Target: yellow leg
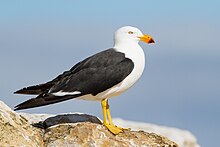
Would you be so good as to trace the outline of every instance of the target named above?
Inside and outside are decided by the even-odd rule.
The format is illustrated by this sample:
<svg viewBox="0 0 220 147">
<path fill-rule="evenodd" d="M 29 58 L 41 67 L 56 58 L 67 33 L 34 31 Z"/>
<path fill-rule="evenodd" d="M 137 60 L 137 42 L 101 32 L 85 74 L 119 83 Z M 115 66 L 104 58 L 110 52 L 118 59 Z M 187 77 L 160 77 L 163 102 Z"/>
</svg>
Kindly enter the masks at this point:
<svg viewBox="0 0 220 147">
<path fill-rule="evenodd" d="M 107 119 L 106 113 L 107 114 L 106 110 L 107 112 L 106 107 L 106 101 L 104 100 L 101 101 L 102 106 L 103 118 L 103 124 L 107 124 L 107 122 L 108 124 Z"/>
<path fill-rule="evenodd" d="M 123 128 L 115 126 L 113 123 L 111 116 L 109 107 L 108 102 L 108 100 L 107 99 L 103 99 L 101 102 L 102 106 L 103 116 L 103 125 L 107 127 L 109 131 L 116 135 L 117 134 L 118 134 L 124 130 Z M 107 122 L 107 118 L 108 116 L 108 120 Z"/>
<path fill-rule="evenodd" d="M 123 130 L 129 130 L 126 128 L 122 128 L 115 125 L 114 124 L 112 120 L 111 113 L 110 112 L 110 108 L 108 102 L 108 100 L 106 100 L 107 102 L 107 108 L 106 106 L 107 111 L 106 109 L 108 119 L 109 125 L 115 126 L 120 129 Z"/>
<path fill-rule="evenodd" d="M 110 125 L 114 125 L 112 119 L 110 112 L 109 103 L 108 105 L 108 100 L 106 100 L 107 105 L 106 109 L 108 120 Z"/>
</svg>

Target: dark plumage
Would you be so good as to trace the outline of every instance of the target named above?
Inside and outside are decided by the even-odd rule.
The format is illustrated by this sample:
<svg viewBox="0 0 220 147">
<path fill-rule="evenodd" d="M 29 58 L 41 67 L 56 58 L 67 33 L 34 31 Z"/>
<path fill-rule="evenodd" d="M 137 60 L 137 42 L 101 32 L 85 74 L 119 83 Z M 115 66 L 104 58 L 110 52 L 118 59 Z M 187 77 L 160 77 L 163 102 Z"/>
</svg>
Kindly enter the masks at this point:
<svg viewBox="0 0 220 147">
<path fill-rule="evenodd" d="M 74 66 L 68 71 L 65 72 L 54 79 L 46 83 L 34 86 L 27 87 L 22 89 L 15 92 L 17 94 L 29 94 L 38 95 L 37 97 L 28 100 L 16 106 L 15 105 L 15 110 L 18 110 L 42 106 L 59 102 L 78 97 L 88 94 L 95 95 L 108 89 L 119 83 L 129 75 L 132 71 L 134 67 L 134 63 L 128 58 L 126 58 L 124 53 L 118 52 L 114 49 L 110 49 L 103 51 L 92 56 L 80 62 Z M 79 94 L 68 95 L 60 96 L 55 95 L 53 94 L 60 91 L 65 92 L 73 92 L 78 91 L 81 93 Z"/>
</svg>

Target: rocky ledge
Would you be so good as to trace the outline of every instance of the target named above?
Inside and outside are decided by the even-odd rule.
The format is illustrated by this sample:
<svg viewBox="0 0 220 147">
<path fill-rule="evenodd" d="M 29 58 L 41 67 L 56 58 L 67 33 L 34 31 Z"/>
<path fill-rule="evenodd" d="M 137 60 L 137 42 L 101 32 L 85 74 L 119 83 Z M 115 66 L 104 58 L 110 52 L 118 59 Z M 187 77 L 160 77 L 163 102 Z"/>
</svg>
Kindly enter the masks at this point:
<svg viewBox="0 0 220 147">
<path fill-rule="evenodd" d="M 153 133 L 149 133 L 142 131 L 125 131 L 117 135 L 112 134 L 103 126 L 98 118 L 90 115 L 82 114 L 66 114 L 54 116 L 50 115 L 30 114 L 17 113 L 12 110 L 6 105 L 0 101 L 0 146 L 18 146 L 45 147 L 64 146 L 68 146 L 70 147 L 75 146 L 104 146 L 102 147 L 111 146 L 135 146 L 158 147 L 177 147 L 178 145 L 174 142 L 170 140 L 166 137 Z"/>
</svg>

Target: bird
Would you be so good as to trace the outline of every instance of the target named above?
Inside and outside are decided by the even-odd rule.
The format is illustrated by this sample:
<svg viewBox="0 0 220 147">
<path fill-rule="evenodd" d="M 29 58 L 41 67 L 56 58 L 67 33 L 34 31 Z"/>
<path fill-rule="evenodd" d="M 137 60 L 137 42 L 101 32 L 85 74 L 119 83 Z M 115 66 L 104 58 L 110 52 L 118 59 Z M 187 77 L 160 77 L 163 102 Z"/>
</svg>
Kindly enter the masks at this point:
<svg viewBox="0 0 220 147">
<path fill-rule="evenodd" d="M 113 97 L 118 96 L 127 90 L 134 85 L 141 76 L 144 70 L 145 66 L 145 55 L 143 50 L 139 44 L 139 40 L 145 42 L 148 44 L 155 43 L 154 39 L 150 35 L 142 33 L 138 28 L 130 26 L 125 26 L 118 29 L 114 34 L 114 43 L 113 47 L 102 51 L 91 56 L 81 61 L 76 64 L 69 70 L 64 72 L 48 82 L 32 86 L 25 87 L 13 93 L 20 94 L 37 95 L 37 96 L 17 105 L 14 110 L 19 110 L 43 106 L 60 102 L 72 99 L 78 99 L 98 101 L 101 102 L 103 117 L 103 125 L 112 133 L 116 135 L 127 129 L 117 126 L 113 123 L 110 111 L 110 107 L 107 100 Z"/>
</svg>

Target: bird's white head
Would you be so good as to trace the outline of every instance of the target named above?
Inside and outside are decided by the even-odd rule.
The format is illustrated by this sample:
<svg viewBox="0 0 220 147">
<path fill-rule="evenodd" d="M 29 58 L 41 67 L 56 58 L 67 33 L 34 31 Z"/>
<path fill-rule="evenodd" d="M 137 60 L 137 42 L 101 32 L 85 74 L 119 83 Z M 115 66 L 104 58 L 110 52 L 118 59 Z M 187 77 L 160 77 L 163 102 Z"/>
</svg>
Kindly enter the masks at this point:
<svg viewBox="0 0 220 147">
<path fill-rule="evenodd" d="M 143 34 L 138 28 L 129 26 L 124 26 L 126 27 L 122 27 L 118 29 L 115 33 L 114 40 L 115 45 L 123 43 L 138 43 L 139 41 L 143 41 L 149 44 L 151 43 L 155 43 L 154 39 L 150 36 L 146 34 Z"/>
</svg>

